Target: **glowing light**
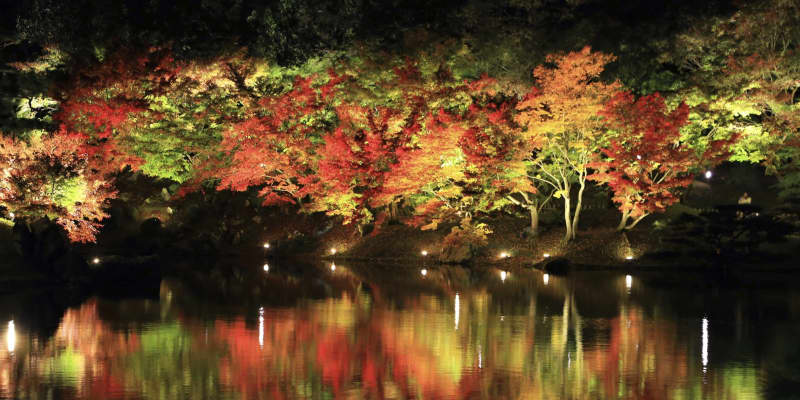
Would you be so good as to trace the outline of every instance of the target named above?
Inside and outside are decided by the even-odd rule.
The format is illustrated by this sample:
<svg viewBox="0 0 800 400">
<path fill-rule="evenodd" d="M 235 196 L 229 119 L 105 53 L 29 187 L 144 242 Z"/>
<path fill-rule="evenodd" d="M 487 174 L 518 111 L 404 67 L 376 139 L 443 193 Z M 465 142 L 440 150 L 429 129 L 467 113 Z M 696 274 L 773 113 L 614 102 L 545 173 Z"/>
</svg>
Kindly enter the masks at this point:
<svg viewBox="0 0 800 400">
<path fill-rule="evenodd" d="M 544 253 L 543 256 L 545 258 L 550 258 L 551 255 L 548 253 Z"/>
<path fill-rule="evenodd" d="M 330 254 L 335 255 L 337 253 L 337 249 L 335 248 L 331 248 L 330 250 Z"/>
<path fill-rule="evenodd" d="M 506 252 L 501 252 L 499 256 L 501 258 L 505 258 L 509 257 L 509 254 Z"/>
<path fill-rule="evenodd" d="M 630 275 L 626 275 L 625 280 L 625 284 L 627 289 L 630 289 L 632 286 L 632 276 Z"/>
<path fill-rule="evenodd" d="M 708 328 L 709 322 L 707 318 L 703 318 L 702 321 L 701 347 L 702 345 L 701 354 L 701 360 L 703 368 L 704 373 L 708 364 L 708 349 L 709 341 Z"/>
<path fill-rule="evenodd" d="M 428 271 L 426 270 L 428 269 L 422 269 L 420 272 L 422 276 L 426 276 Z"/>
<path fill-rule="evenodd" d="M 454 314 L 454 318 L 455 330 L 458 330 L 459 323 L 460 305 L 460 298 L 458 293 L 456 293 L 455 297 Z"/>
<path fill-rule="evenodd" d="M 543 276 L 543 281 L 544 285 L 548 285 L 549 283 L 549 274 L 545 273 Z"/>
<path fill-rule="evenodd" d="M 707 170 L 704 175 L 706 179 L 711 179 L 713 175 L 712 172 L 713 171 Z"/>
<path fill-rule="evenodd" d="M 505 282 L 504 281 L 506 280 L 508 273 L 505 271 L 501 271 L 500 274 L 501 281 Z"/>
<path fill-rule="evenodd" d="M 9 212 L 9 216 L 11 220 L 14 220 L 15 216 L 16 215 L 12 212 Z"/>
<path fill-rule="evenodd" d="M 639 160 L 643 159 L 642 158 L 641 155 L 636 155 L 636 159 Z"/>
<path fill-rule="evenodd" d="M 335 263 L 331 263 L 330 267 L 331 271 L 335 271 L 336 270 L 336 266 Z"/>
<path fill-rule="evenodd" d="M 259 346 L 263 348 L 264 338 L 264 311 L 263 307 L 259 307 Z"/>
<path fill-rule="evenodd" d="M 427 256 L 428 254 L 429 253 L 425 250 L 422 250 L 420 254 L 423 256 Z"/>
<path fill-rule="evenodd" d="M 263 246 L 263 248 L 268 249 L 270 248 L 270 243 L 266 242 L 268 243 L 264 243 Z"/>
<path fill-rule="evenodd" d="M 269 272 L 269 268 L 270 268 L 268 264 L 264 264 L 263 266 L 263 270 L 266 272 Z"/>
<path fill-rule="evenodd" d="M 16 343 L 16 335 L 14 321 L 12 320 L 8 322 L 7 337 L 7 344 L 8 352 L 14 352 Z"/>
<path fill-rule="evenodd" d="M 100 263 L 100 259 L 96 257 L 94 259 L 93 257 L 92 263 L 94 264 L 98 264 Z"/>
<path fill-rule="evenodd" d="M 624 258 L 627 260 L 632 260 L 633 258 L 633 256 L 629 255 Z"/>
</svg>

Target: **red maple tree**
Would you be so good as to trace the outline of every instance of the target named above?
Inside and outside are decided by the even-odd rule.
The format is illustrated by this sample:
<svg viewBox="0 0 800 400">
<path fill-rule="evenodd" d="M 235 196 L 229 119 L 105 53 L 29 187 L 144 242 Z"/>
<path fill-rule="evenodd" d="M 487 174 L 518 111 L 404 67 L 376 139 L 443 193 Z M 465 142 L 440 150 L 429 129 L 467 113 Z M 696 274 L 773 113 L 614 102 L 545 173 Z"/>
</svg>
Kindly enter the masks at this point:
<svg viewBox="0 0 800 400">
<path fill-rule="evenodd" d="M 705 152 L 699 154 L 690 144 L 681 140 L 680 129 L 688 123 L 689 108 L 684 102 L 669 112 L 664 99 L 657 93 L 635 99 L 631 92 L 619 92 L 608 101 L 601 113 L 612 132 L 608 145 L 601 149 L 606 158 L 589 165 L 596 170 L 588 179 L 607 184 L 613 192 L 613 201 L 618 204 L 622 215 L 618 230 L 630 230 L 648 215 L 665 211 L 667 207 L 680 201 L 679 193 L 693 181 L 695 168 L 704 163 L 715 163 L 724 159 L 729 141 L 712 141 Z"/>
</svg>

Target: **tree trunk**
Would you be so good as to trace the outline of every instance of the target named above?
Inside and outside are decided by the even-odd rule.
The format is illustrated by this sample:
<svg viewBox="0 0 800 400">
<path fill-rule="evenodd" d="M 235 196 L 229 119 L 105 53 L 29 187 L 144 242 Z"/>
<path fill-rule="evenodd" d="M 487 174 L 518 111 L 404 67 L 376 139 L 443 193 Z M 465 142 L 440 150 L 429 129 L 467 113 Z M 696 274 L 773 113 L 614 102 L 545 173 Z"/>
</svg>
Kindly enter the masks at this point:
<svg viewBox="0 0 800 400">
<path fill-rule="evenodd" d="M 642 215 L 633 221 L 627 226 L 623 229 L 628 230 L 633 229 L 637 224 L 649 214 L 644 214 Z"/>
<path fill-rule="evenodd" d="M 530 214 L 530 230 L 532 236 L 536 236 L 538 232 L 539 217 L 537 205 L 536 204 L 532 204 L 528 206 Z"/>
<path fill-rule="evenodd" d="M 571 217 L 571 204 L 569 196 L 565 194 L 564 199 L 564 215 L 566 231 L 564 240 L 567 241 L 572 240 L 573 236 Z"/>
<path fill-rule="evenodd" d="M 582 197 L 584 192 L 585 186 L 585 181 L 581 179 L 580 184 L 580 189 L 579 189 L 575 212 L 572 220 L 571 239 L 574 239 L 578 228 L 579 219 L 582 205 Z"/>
<path fill-rule="evenodd" d="M 617 227 L 615 231 L 622 231 L 626 229 L 626 225 L 629 218 L 629 210 L 628 212 L 627 210 L 622 212 L 622 216 L 620 222 Z"/>
</svg>

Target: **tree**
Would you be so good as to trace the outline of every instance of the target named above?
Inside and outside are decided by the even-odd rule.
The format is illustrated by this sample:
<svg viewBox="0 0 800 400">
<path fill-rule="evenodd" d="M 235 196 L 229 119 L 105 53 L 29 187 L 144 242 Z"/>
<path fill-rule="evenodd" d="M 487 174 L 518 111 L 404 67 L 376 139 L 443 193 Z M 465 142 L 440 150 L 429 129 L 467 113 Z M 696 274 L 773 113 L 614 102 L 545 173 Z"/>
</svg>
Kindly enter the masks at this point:
<svg viewBox="0 0 800 400">
<path fill-rule="evenodd" d="M 614 56 L 592 51 L 588 46 L 579 51 L 548 56 L 545 64 L 535 68 L 533 75 L 537 83 L 517 106 L 517 121 L 526 129 L 526 140 L 532 151 L 529 161 L 537 168 L 530 178 L 553 188 L 555 197 L 562 199 L 564 204 L 565 240 L 573 240 L 578 227 L 589 164 L 595 159 L 603 131 L 603 122 L 598 113 L 606 102 L 619 88 L 618 82 L 606 83 L 599 80 L 606 64 L 614 60 Z M 571 188 L 575 182 L 578 186 L 575 208 L 573 213 Z"/>
<path fill-rule="evenodd" d="M 334 89 L 343 79 L 331 73 L 326 83 L 314 86 L 315 76 L 297 77 L 290 91 L 260 98 L 244 120 L 235 124 L 224 133 L 220 147 L 229 157 L 223 164 L 211 170 L 211 174 L 219 179 L 218 190 L 228 189 L 242 191 L 255 186 L 261 187 L 259 194 L 263 199 L 263 205 L 276 205 L 285 203 L 301 205 L 304 197 L 316 193 L 314 189 L 321 180 L 316 175 L 317 169 L 315 153 L 321 142 L 321 133 L 327 129 L 326 115 L 329 111 L 327 102 L 330 98 Z"/>
<path fill-rule="evenodd" d="M 70 240 L 74 242 L 94 242 L 100 223 L 107 215 L 104 210 L 111 198 L 115 197 L 111 182 L 100 178 L 90 170 L 90 156 L 82 150 L 82 141 L 75 137 L 43 135 L 31 137 L 30 143 L 20 140 L 0 136 L 0 200 L 0 204 L 9 212 L 13 213 L 15 219 L 30 221 L 41 218 L 51 218 L 65 229 Z"/>
<path fill-rule="evenodd" d="M 727 153 L 722 149 L 728 142 L 715 140 L 704 153 L 700 154 L 686 142 L 682 142 L 680 129 L 688 123 L 689 107 L 683 102 L 672 111 L 668 111 L 664 99 L 657 93 L 636 99 L 630 92 L 619 92 L 609 100 L 602 112 L 611 131 L 608 145 L 600 149 L 606 158 L 589 164 L 596 171 L 586 178 L 609 186 L 613 193 L 613 201 L 618 204 L 622 215 L 617 231 L 632 229 L 645 217 L 653 213 L 665 211 L 667 207 L 679 201 L 679 191 L 689 185 L 694 177 L 693 171 L 703 162 L 714 162 Z"/>
</svg>

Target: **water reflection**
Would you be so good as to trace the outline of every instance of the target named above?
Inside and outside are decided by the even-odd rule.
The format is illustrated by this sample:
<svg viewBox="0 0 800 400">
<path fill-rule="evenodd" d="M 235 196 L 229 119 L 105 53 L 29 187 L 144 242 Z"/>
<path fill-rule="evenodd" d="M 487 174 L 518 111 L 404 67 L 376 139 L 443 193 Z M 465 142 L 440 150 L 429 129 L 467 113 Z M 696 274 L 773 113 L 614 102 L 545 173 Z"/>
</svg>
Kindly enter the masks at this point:
<svg viewBox="0 0 800 400">
<path fill-rule="evenodd" d="M 425 279 L 419 279 L 418 268 L 404 272 L 419 286 L 388 285 L 367 275 L 375 273 L 347 265 L 342 274 L 321 274 L 313 279 L 330 279 L 317 284 L 330 286 L 329 296 L 314 299 L 302 297 L 294 305 L 219 309 L 181 285 L 165 282 L 160 301 L 138 300 L 115 302 L 93 299 L 67 310 L 53 336 L 41 335 L 9 322 L 6 334 L 9 351 L 0 353 L 0 397 L 37 398 L 225 398 L 424 398 L 429 399 L 494 398 L 653 398 L 760 398 L 769 379 L 765 371 L 782 359 L 758 346 L 766 331 L 776 343 L 793 340 L 793 330 L 768 329 L 781 319 L 723 313 L 733 297 L 649 288 L 637 276 L 637 291 L 630 294 L 619 284 L 621 276 L 553 279 L 541 286 L 539 273 L 515 271 L 514 279 L 500 285 L 493 271 L 464 280 L 471 273 L 457 268 L 438 268 Z M 710 330 L 709 313 L 714 313 L 715 326 L 738 320 L 736 332 L 723 329 Z M 713 333 L 715 344 L 714 368 L 709 368 L 709 344 Z M 789 300 L 770 300 L 773 309 Z M 719 296 L 719 307 L 708 301 Z M 263 279 L 279 279 L 277 272 Z"/>
<path fill-rule="evenodd" d="M 16 345 L 16 334 L 14 322 L 13 320 L 8 322 L 7 333 L 6 332 L 7 342 L 7 348 L 9 353 L 13 353 L 15 349 Z"/>
</svg>

